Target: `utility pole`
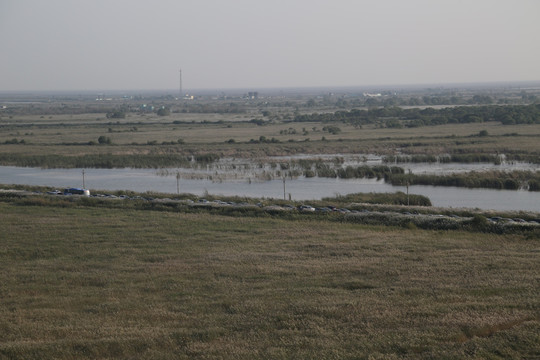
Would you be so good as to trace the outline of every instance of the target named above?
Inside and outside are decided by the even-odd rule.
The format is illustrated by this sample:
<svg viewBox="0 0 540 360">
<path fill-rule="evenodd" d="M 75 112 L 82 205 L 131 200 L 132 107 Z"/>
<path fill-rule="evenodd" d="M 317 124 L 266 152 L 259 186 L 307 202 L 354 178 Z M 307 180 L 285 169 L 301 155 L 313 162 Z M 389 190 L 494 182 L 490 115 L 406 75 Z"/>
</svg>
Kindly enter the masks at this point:
<svg viewBox="0 0 540 360">
<path fill-rule="evenodd" d="M 407 206 L 410 206 L 409 196 L 409 192 L 410 180 L 411 171 L 412 170 L 408 169 L 408 175 L 406 184 L 407 194 Z"/>
<path fill-rule="evenodd" d="M 182 100 L 183 98 L 182 81 L 182 71 L 180 68 L 179 73 L 179 100 Z"/>
<path fill-rule="evenodd" d="M 286 200 L 286 176 L 283 176 L 283 188 L 284 200 Z"/>
<path fill-rule="evenodd" d="M 84 190 L 85 188 L 85 169 L 83 169 L 82 172 L 83 183 L 82 186 Z"/>
<path fill-rule="evenodd" d="M 178 171 L 176 175 L 177 185 L 177 194 L 179 194 L 179 186 L 180 174 Z"/>
<path fill-rule="evenodd" d="M 408 180 L 406 184 L 407 194 L 407 206 L 411 205 L 410 204 L 409 199 L 409 182 Z"/>
</svg>

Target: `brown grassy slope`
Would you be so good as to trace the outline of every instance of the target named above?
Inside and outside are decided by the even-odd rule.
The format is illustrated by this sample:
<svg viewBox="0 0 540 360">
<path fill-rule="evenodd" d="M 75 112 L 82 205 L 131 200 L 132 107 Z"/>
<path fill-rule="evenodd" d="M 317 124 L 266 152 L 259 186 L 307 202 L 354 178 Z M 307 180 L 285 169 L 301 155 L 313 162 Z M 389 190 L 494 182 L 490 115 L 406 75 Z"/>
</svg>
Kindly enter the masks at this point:
<svg viewBox="0 0 540 360">
<path fill-rule="evenodd" d="M 234 218 L 205 214 L 183 214 L 105 209 L 29 207 L 0 204 L 0 358 L 42 359 L 101 358 L 177 359 L 336 358 L 455 358 L 532 358 L 540 354 L 540 289 L 537 266 L 540 255 L 540 239 L 455 232 L 414 231 L 305 220 L 289 221 L 266 218 Z"/>
</svg>

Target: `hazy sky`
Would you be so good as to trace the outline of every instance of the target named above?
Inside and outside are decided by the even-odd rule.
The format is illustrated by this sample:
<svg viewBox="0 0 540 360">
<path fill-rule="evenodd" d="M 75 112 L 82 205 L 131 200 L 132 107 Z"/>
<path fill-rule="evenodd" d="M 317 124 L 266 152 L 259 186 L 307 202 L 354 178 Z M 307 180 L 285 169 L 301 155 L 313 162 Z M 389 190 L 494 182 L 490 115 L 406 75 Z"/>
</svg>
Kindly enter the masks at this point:
<svg viewBox="0 0 540 360">
<path fill-rule="evenodd" d="M 540 80 L 540 0 L 218 0 L 0 0 L 0 91 L 37 90 L 76 90 L 179 89 L 179 68 L 183 69 L 183 89 L 220 88 L 248 88 L 322 86 L 351 86 Z"/>
</svg>

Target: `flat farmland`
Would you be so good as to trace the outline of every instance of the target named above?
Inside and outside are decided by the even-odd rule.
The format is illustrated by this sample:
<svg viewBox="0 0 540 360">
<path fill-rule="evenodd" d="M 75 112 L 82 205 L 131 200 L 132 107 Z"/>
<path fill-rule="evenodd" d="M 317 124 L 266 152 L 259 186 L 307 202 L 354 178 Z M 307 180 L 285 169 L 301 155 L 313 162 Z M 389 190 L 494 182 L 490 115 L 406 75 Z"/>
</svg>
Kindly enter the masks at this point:
<svg viewBox="0 0 540 360">
<path fill-rule="evenodd" d="M 316 359 L 389 359 L 538 358 L 540 354 L 540 288 L 538 274 L 540 239 L 526 235 L 501 235 L 454 231 L 429 231 L 298 219 L 294 221 L 269 217 L 245 217 L 102 208 L 29 206 L 0 202 L 0 358 L 19 359 L 125 358 L 136 359 Z"/>
<path fill-rule="evenodd" d="M 142 115 L 133 113 L 122 119 L 108 119 L 102 114 L 2 117 L 0 131 L 0 151 L 5 154 L 32 155 L 45 155 L 66 154 L 72 156 L 79 156 L 91 154 L 186 154 L 214 152 L 220 155 L 247 157 L 262 155 L 287 155 L 301 153 L 321 154 L 362 153 L 395 154 L 399 152 L 406 154 L 485 153 L 514 153 L 538 155 L 538 139 L 540 135 L 540 125 L 504 125 L 494 122 L 484 123 L 452 124 L 414 128 L 382 128 L 375 124 L 357 127 L 347 124 L 337 123 L 331 124 L 340 130 L 332 133 L 327 130 L 329 125 L 323 122 L 300 122 L 266 121 L 262 126 L 250 121 L 256 117 L 249 114 L 175 114 L 163 117 L 152 114 Z M 100 137 L 106 137 L 110 142 L 103 144 L 97 143 Z M 488 136 L 478 137 L 481 131 L 486 131 Z"/>
</svg>

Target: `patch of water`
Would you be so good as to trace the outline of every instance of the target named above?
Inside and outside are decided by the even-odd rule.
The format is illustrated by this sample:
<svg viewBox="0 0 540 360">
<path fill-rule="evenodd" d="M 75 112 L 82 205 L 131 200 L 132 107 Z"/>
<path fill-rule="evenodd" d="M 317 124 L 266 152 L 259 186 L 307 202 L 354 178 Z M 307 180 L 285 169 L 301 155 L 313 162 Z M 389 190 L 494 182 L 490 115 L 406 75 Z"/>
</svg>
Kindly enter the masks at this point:
<svg viewBox="0 0 540 360">
<path fill-rule="evenodd" d="M 187 177 L 181 172 L 178 182 L 181 193 L 189 193 L 201 196 L 208 194 L 231 196 L 259 197 L 279 199 L 290 199 L 300 201 L 316 200 L 321 198 L 360 192 L 367 193 L 392 193 L 398 191 L 406 192 L 406 187 L 392 186 L 376 179 L 360 179 L 306 178 L 302 176 L 286 179 L 284 184 L 282 179 L 258 180 L 241 176 L 222 178 L 216 177 L 213 169 L 200 170 L 200 178 Z M 434 206 L 462 208 L 461 207 L 508 211 L 516 210 L 540 212 L 540 192 L 481 189 L 471 189 L 451 187 L 409 186 L 409 193 L 428 196 Z M 177 193 L 177 173 L 182 169 L 163 169 L 158 172 L 154 169 L 84 169 L 84 187 L 91 189 L 97 189 L 101 191 L 128 190 L 139 192 L 150 192 Z M 0 166 L 0 184 L 19 184 L 48 186 L 56 188 L 77 187 L 83 186 L 82 169 L 47 169 Z"/>
</svg>

